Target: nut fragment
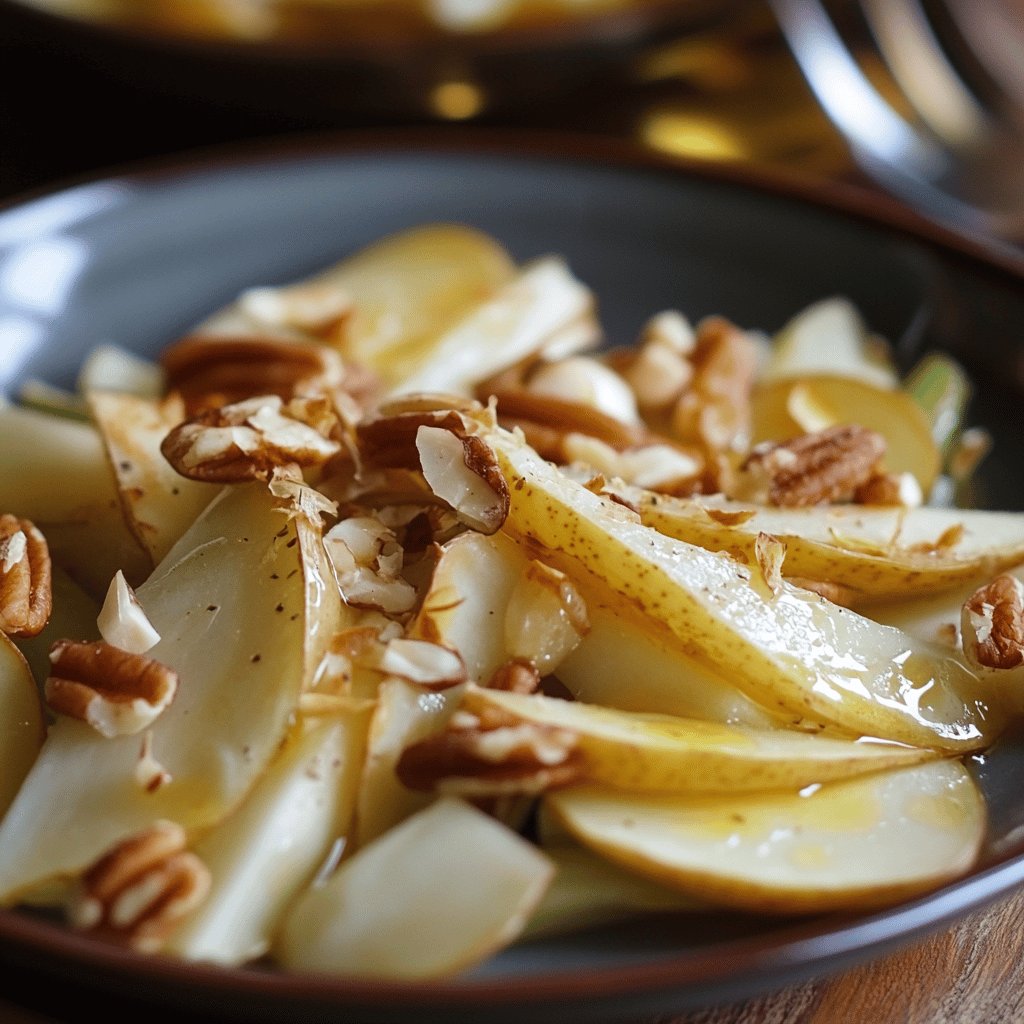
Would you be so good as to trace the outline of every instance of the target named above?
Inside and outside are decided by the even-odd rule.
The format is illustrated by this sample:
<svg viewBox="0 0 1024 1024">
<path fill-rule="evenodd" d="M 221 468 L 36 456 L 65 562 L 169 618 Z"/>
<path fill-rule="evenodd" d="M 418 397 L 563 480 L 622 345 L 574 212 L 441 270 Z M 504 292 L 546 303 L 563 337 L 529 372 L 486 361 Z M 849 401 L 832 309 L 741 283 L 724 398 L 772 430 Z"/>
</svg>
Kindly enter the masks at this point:
<svg viewBox="0 0 1024 1024">
<path fill-rule="evenodd" d="M 107 738 L 137 733 L 154 721 L 173 700 L 178 684 L 178 675 L 167 666 L 152 659 L 116 648 L 105 642 L 79 643 L 64 639 L 54 644 L 50 654 L 52 669 L 44 687 L 47 703 L 54 712 L 84 721 Z"/>
<path fill-rule="evenodd" d="M 52 572 L 48 545 L 43 535 L 31 521 L 4 513 L 0 518 L 0 632 L 19 637 L 34 637 L 44 628 L 52 610 Z"/>
<path fill-rule="evenodd" d="M 468 677 L 465 663 L 458 652 L 439 644 L 417 639 L 398 638 L 388 642 L 383 648 L 375 667 L 385 674 L 402 678 L 409 682 L 434 690 L 446 689 L 466 681 Z"/>
<path fill-rule="evenodd" d="M 473 434 L 460 436 L 452 431 L 437 427 L 420 426 L 415 437 L 424 478 L 434 494 L 452 508 L 461 521 L 482 533 L 491 534 L 498 530 L 507 516 L 510 505 L 508 486 L 499 468 L 495 454 L 484 440 Z"/>
<path fill-rule="evenodd" d="M 877 473 L 878 466 L 885 453 L 885 439 L 878 433 L 857 425 L 832 427 L 812 434 L 806 434 L 783 443 L 769 443 L 756 447 L 747 458 L 738 477 L 735 497 L 782 506 L 804 506 L 847 499 L 863 484 Z"/>
<path fill-rule="evenodd" d="M 397 765 L 397 776 L 408 788 L 476 797 L 515 794 L 535 794 L 577 781 L 581 777 L 583 762 L 577 748 L 578 737 L 574 731 L 521 721 L 510 715 L 488 710 L 479 714 L 459 711 L 453 716 L 445 730 L 405 749 Z"/>
<path fill-rule="evenodd" d="M 501 666 L 495 671 L 487 684 L 488 688 L 508 692 L 523 694 L 535 693 L 541 684 L 540 674 L 536 666 L 530 661 L 514 658 Z"/>
<path fill-rule="evenodd" d="M 961 628 L 964 652 L 973 663 L 986 668 L 1001 669 L 1013 668 L 1024 662 L 1024 585 L 1014 576 L 1003 574 L 977 590 L 964 604 L 961 619 Z"/>
<path fill-rule="evenodd" d="M 416 602 L 416 591 L 400 574 L 404 560 L 404 553 L 394 532 L 374 516 L 350 516 L 336 524 L 324 537 L 325 547 L 333 567 L 339 588 L 346 603 L 359 607 L 373 607 L 389 614 L 402 614 L 411 610 Z"/>
<path fill-rule="evenodd" d="M 172 430 L 163 441 L 160 451 L 181 476 L 202 481 L 228 483 L 269 478 L 275 468 L 292 464 L 304 467 L 323 465 L 341 450 L 341 443 L 329 436 L 338 422 L 327 399 L 293 399 L 286 404 L 277 395 L 264 395 L 231 405 L 204 411 Z"/>
<path fill-rule="evenodd" d="M 96 861 L 83 875 L 68 907 L 68 917 L 73 926 L 90 931 L 107 940 L 126 944 L 143 952 L 157 952 L 176 925 L 202 903 L 209 891 L 211 882 L 209 871 L 198 857 L 186 850 L 186 834 L 180 826 L 168 821 L 157 821 L 149 828 L 120 842 Z"/>
<path fill-rule="evenodd" d="M 143 654 L 159 643 L 160 635 L 152 625 L 138 601 L 133 590 L 126 581 L 122 572 L 118 570 L 111 582 L 97 621 L 100 633 L 105 641 L 115 647 L 133 654 Z"/>
<path fill-rule="evenodd" d="M 893 506 L 909 508 L 918 507 L 923 503 L 923 495 L 921 487 L 915 476 L 908 472 L 898 474 L 876 474 L 855 490 L 853 497 L 854 501 L 859 504 Z"/>
<path fill-rule="evenodd" d="M 190 414 L 261 395 L 276 395 L 285 400 L 301 395 L 329 392 L 348 383 L 346 370 L 337 352 L 321 344 L 245 337 L 235 338 L 195 335 L 185 337 L 166 350 L 161 357 L 169 388 L 180 392 Z"/>
</svg>

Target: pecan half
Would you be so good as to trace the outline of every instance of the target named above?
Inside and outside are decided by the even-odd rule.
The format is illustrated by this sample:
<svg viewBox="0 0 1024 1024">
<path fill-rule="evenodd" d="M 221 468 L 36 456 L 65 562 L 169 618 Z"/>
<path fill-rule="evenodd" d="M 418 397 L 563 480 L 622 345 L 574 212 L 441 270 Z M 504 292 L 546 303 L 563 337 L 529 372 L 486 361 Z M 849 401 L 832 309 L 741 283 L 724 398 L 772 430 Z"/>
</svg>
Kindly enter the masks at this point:
<svg viewBox="0 0 1024 1024">
<path fill-rule="evenodd" d="M 998 669 L 1009 669 L 1024 663 L 1024 585 L 1013 576 L 1004 573 L 977 590 L 962 607 L 961 628 L 964 651 L 969 660 L 982 667 Z"/>
<path fill-rule="evenodd" d="M 272 394 L 288 400 L 295 396 L 322 393 L 344 385 L 346 374 L 341 358 L 336 351 L 321 344 L 245 337 L 233 338 L 196 336 L 185 337 L 167 349 L 161 357 L 169 388 L 181 393 L 190 415 L 255 396 Z"/>
<path fill-rule="evenodd" d="M 0 518 L 0 631 L 12 636 L 23 637 L 36 636 L 46 625 L 52 611 L 52 577 L 51 562 L 47 543 L 43 535 L 30 520 L 18 518 L 10 514 L 2 514 Z"/>
<path fill-rule="evenodd" d="M 68 906 L 68 916 L 72 925 L 108 940 L 128 945 L 143 952 L 156 952 L 176 925 L 201 904 L 209 891 L 211 882 L 209 871 L 197 856 L 186 850 L 186 834 L 178 824 L 158 820 L 149 828 L 120 842 L 87 869 Z"/>
<path fill-rule="evenodd" d="M 479 714 L 457 711 L 443 732 L 406 748 L 397 765 L 397 776 L 408 788 L 469 796 L 489 796 L 513 794 L 535 794 L 580 780 L 583 769 L 583 760 L 577 749 L 577 735 L 570 730 L 520 721 L 513 716 L 490 710 Z"/>
<path fill-rule="evenodd" d="M 738 497 L 783 506 L 805 506 L 847 499 L 863 484 L 876 475 L 886 447 L 884 438 L 876 432 L 857 425 L 831 427 L 815 433 L 803 435 L 783 443 L 768 443 L 755 447 L 744 463 L 737 483 Z"/>
<path fill-rule="evenodd" d="M 277 395 L 264 395 L 220 408 L 206 410 L 172 430 L 161 444 L 161 452 L 178 473 L 187 478 L 210 482 L 230 483 L 256 479 L 268 479 L 276 468 L 287 465 L 306 467 L 323 465 L 341 451 L 341 443 L 332 437 L 337 419 L 329 402 L 322 398 L 293 399 L 286 404 Z"/>
<path fill-rule="evenodd" d="M 50 653 L 51 673 L 44 686 L 46 701 L 54 712 L 84 721 L 106 738 L 137 733 L 150 724 L 173 701 L 178 685 L 178 676 L 173 670 L 159 662 L 139 654 L 133 654 L 101 641 L 85 643 L 62 640 L 55 643 Z"/>
</svg>

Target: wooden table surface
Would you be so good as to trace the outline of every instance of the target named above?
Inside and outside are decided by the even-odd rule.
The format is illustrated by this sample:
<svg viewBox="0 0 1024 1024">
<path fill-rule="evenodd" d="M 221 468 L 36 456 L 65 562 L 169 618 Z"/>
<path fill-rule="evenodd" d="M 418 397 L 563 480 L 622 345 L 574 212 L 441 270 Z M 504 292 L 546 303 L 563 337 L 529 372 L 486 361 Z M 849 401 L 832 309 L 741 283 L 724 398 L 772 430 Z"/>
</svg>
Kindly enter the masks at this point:
<svg viewBox="0 0 1024 1024">
<path fill-rule="evenodd" d="M 1000 900 L 923 941 L 881 959 L 828 978 L 793 986 L 754 1000 L 651 1021 L 641 1024 L 1013 1024 L 1024 1021 L 1024 892 Z"/>
</svg>

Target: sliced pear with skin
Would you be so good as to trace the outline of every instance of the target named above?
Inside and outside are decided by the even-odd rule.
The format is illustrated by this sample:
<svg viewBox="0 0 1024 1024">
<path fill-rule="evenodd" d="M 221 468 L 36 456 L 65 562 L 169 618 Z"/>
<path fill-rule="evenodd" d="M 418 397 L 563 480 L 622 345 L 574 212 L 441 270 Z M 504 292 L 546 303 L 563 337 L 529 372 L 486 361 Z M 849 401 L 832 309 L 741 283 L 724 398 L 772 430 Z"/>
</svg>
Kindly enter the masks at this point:
<svg viewBox="0 0 1024 1024">
<path fill-rule="evenodd" d="M 0 829 L 0 901 L 11 902 L 22 892 L 54 877 L 77 874 L 118 841 L 165 817 L 191 830 L 213 827 L 238 805 L 282 743 L 304 680 L 304 638 L 319 610 L 307 604 L 297 535 L 265 488 L 258 484 L 226 489 L 176 545 L 136 596 L 162 640 L 146 655 L 171 667 L 181 676 L 176 698 L 151 727 L 152 754 L 173 778 L 155 792 L 147 792 L 136 780 L 140 736 L 105 739 L 82 721 L 59 718 L 51 728 L 43 748 Z"/>
<path fill-rule="evenodd" d="M 967 771 L 957 761 L 936 761 L 835 783 L 791 795 L 763 794 L 740 797 L 642 797 L 588 787 L 554 792 L 545 799 L 577 839 L 619 864 L 700 898 L 749 911 L 782 913 L 857 910 L 893 903 L 935 888 L 963 874 L 974 864 L 985 832 L 984 801 Z"/>
<path fill-rule="evenodd" d="M 336 843 L 349 831 L 365 740 L 366 713 L 317 717 L 300 725 L 236 812 L 193 845 L 193 851 L 210 871 L 212 882 L 207 898 L 169 939 L 165 951 L 189 959 L 236 966 L 265 954 L 287 908 L 310 883 Z"/>
<path fill-rule="evenodd" d="M 578 759 L 581 781 L 639 793 L 674 792 L 724 792 L 796 788 L 918 762 L 935 756 L 932 751 L 889 743 L 841 739 L 783 730 L 752 730 L 671 716 L 628 712 L 533 694 L 520 694 L 470 687 L 462 697 L 462 707 L 474 713 L 493 710 L 522 722 L 564 730 L 574 735 L 573 757 Z"/>
<path fill-rule="evenodd" d="M 446 797 L 413 816 L 347 860 L 325 884 L 304 894 L 289 914 L 275 948 L 276 957 L 285 968 L 370 978 L 411 980 L 448 976 L 479 962 L 516 939 L 551 881 L 554 869 L 549 859 L 526 840 L 466 803 Z"/>
<path fill-rule="evenodd" d="M 713 551 L 740 552 L 752 563 L 758 535 L 767 532 L 786 544 L 784 575 L 840 584 L 869 599 L 910 597 L 946 590 L 988 573 L 993 575 L 1024 560 L 1024 514 L 924 507 L 912 509 L 844 505 L 803 508 L 769 508 L 712 496 L 696 499 L 678 499 L 615 483 L 613 490 L 638 510 L 644 523 L 658 532 Z"/>
<path fill-rule="evenodd" d="M 438 692 L 430 692 L 396 677 L 381 682 L 370 726 L 366 757 L 359 789 L 356 817 L 356 846 L 362 847 L 429 803 L 433 797 L 405 787 L 397 777 L 396 766 L 405 748 L 441 731 L 458 706 L 463 687 L 459 686 Z"/>
<path fill-rule="evenodd" d="M 92 594 L 101 597 L 114 573 L 121 568 L 131 583 L 140 583 L 153 565 L 124 522 L 115 481 L 108 465 L 100 437 L 92 425 L 12 405 L 0 398 L 0 509 L 32 520 L 45 534 L 54 563 L 63 568 Z"/>
<path fill-rule="evenodd" d="M 924 643 L 781 581 L 774 593 L 759 574 L 725 554 L 708 551 L 662 535 L 624 514 L 622 507 L 589 491 L 540 458 L 516 436 L 497 428 L 483 429 L 509 486 L 511 505 L 503 530 L 538 549 L 541 557 L 572 576 L 579 565 L 601 579 L 622 608 L 643 611 L 654 631 L 667 630 L 682 651 L 708 669 L 727 676 L 756 701 L 774 712 L 801 714 L 858 735 L 869 735 L 917 746 L 962 751 L 982 746 L 998 727 L 998 719 L 981 699 L 979 679 L 945 649 Z"/>
<path fill-rule="evenodd" d="M 399 393 L 440 393 L 470 396 L 480 382 L 543 350 L 568 329 L 593 317 L 594 298 L 590 290 L 574 277 L 564 261 L 556 257 L 545 257 L 525 266 L 518 275 L 446 333 L 436 339 L 428 359 L 399 378 L 394 390 Z M 593 331 L 577 340 L 588 343 L 598 337 L 596 324 Z"/>
<path fill-rule="evenodd" d="M 856 424 L 876 431 L 886 439 L 885 469 L 892 473 L 912 472 L 927 495 L 941 468 L 941 456 L 934 440 L 928 417 L 909 395 L 899 389 L 883 388 L 851 377 L 831 374 L 817 374 L 797 380 L 783 380 L 755 389 L 752 399 L 752 442 L 781 441 L 839 424 Z"/>
<path fill-rule="evenodd" d="M 697 898 L 665 886 L 621 867 L 579 845 L 561 845 L 543 850 L 556 866 L 554 878 L 522 936 L 524 940 L 545 936 L 568 933 L 653 912 L 705 912 L 709 906 Z"/>
<path fill-rule="evenodd" d="M 45 725 L 42 707 L 37 689 L 25 658 L 5 634 L 0 633 L 0 745 L 2 769 L 0 773 L 0 821 L 8 809 L 37 756 L 45 737 Z"/>
<path fill-rule="evenodd" d="M 220 486 L 187 479 L 177 473 L 160 452 L 160 445 L 168 433 L 186 418 L 184 403 L 176 395 L 161 401 L 123 393 L 92 391 L 87 396 L 89 406 L 105 446 L 116 481 L 127 523 L 140 544 L 149 552 L 154 564 L 159 562 L 220 490 Z"/>
</svg>

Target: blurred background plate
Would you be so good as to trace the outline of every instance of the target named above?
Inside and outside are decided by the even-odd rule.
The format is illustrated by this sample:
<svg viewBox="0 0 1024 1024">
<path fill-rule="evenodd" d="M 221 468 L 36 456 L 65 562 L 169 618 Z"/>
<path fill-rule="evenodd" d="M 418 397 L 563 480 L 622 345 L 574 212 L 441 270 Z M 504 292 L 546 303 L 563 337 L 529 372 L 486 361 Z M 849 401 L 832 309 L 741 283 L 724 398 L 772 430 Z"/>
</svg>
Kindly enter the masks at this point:
<svg viewBox="0 0 1024 1024">
<path fill-rule="evenodd" d="M 558 251 L 595 291 L 610 342 L 629 342 L 649 313 L 674 305 L 694 318 L 720 312 L 749 327 L 773 330 L 809 301 L 841 292 L 858 304 L 872 328 L 890 337 L 904 362 L 933 347 L 951 351 L 966 364 L 978 388 L 971 419 L 993 431 L 996 452 L 983 464 L 981 501 L 991 507 L 1024 508 L 1019 419 L 1024 387 L 1024 265 L 983 258 L 976 244 L 927 224 L 897 207 L 823 190 L 802 191 L 737 171 L 702 172 L 633 149 L 589 140 L 467 136 L 448 144 L 380 134 L 368 139 L 317 137 L 233 153 L 222 152 L 92 182 L 11 206 L 0 216 L 0 389 L 11 393 L 29 375 L 68 385 L 86 351 L 107 340 L 151 354 L 246 286 L 284 282 L 304 275 L 391 231 L 434 220 L 464 221 L 494 234 L 520 259 Z M 986 857 L 968 877 L 918 901 L 865 916 L 828 916 L 799 921 L 724 914 L 694 918 L 669 916 L 513 948 L 467 978 L 404 986 L 211 968 L 136 955 L 104 946 L 22 913 L 0 912 L 0 965 L 6 996 L 51 1014 L 80 1019 L 82 1006 L 100 1007 L 105 1015 L 143 1012 L 147 1021 L 176 1018 L 187 1007 L 189 1019 L 399 1021 L 568 1021 L 670 1012 L 750 995 L 876 955 L 966 913 L 1024 881 L 1024 763 L 1019 743 L 1008 741 L 975 766 L 992 810 Z"/>
</svg>

